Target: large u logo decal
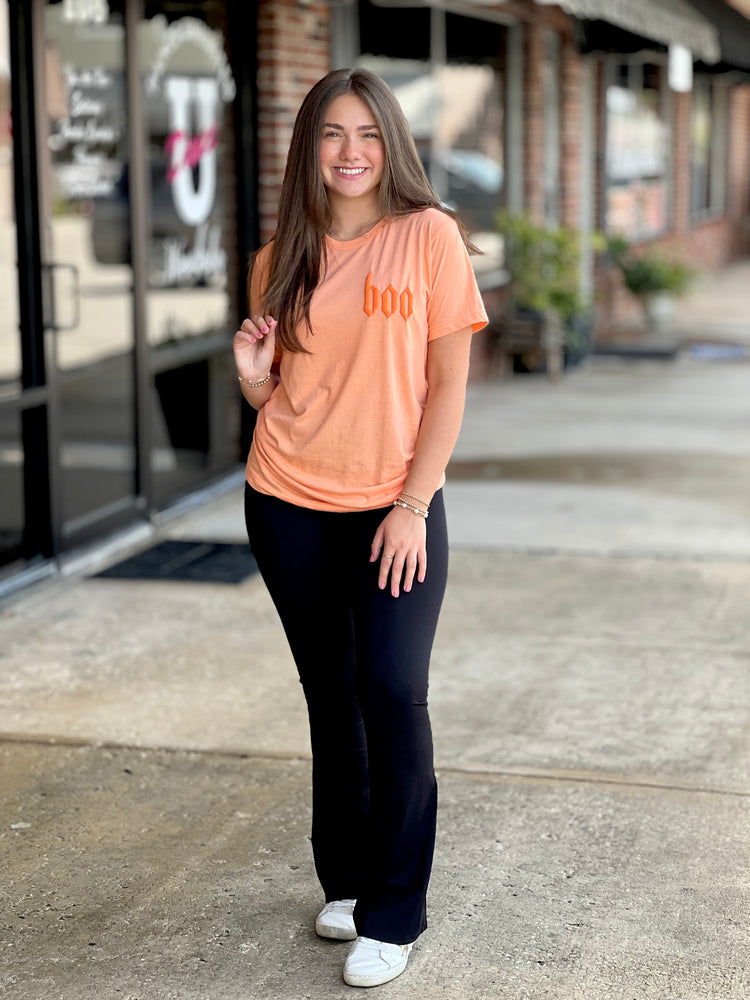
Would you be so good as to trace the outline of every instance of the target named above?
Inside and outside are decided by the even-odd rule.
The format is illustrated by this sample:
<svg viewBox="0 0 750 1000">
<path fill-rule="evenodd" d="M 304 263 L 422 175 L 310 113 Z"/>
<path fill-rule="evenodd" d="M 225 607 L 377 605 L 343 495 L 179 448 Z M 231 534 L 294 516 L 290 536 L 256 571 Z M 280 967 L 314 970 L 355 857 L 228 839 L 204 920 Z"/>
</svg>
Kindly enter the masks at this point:
<svg viewBox="0 0 750 1000">
<path fill-rule="evenodd" d="M 187 225 L 198 226 L 208 218 L 215 200 L 217 171 L 216 160 L 216 147 L 218 128 L 217 106 L 219 101 L 218 85 L 216 79 L 173 76 L 166 79 L 165 93 L 169 106 L 169 133 L 165 147 L 170 156 L 168 172 L 175 207 L 179 217 Z M 190 105 L 195 105 L 197 134 L 190 138 Z M 192 168 L 198 166 L 198 182 L 196 190 Z"/>
</svg>

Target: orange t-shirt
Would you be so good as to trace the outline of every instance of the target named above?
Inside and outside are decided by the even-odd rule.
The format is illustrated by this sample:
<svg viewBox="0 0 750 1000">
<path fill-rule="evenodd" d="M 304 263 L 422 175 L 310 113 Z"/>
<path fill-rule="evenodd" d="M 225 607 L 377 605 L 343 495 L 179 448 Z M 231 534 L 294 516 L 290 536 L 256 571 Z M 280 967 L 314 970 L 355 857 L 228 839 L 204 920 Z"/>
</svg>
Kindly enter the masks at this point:
<svg viewBox="0 0 750 1000">
<path fill-rule="evenodd" d="M 310 304 L 311 336 L 303 325 L 297 335 L 311 354 L 281 352 L 280 382 L 259 412 L 246 470 L 247 480 L 254 489 L 302 507 L 334 511 L 373 509 L 390 505 L 403 487 L 410 468 L 427 395 L 426 363 L 428 342 L 470 326 L 475 333 L 488 322 L 466 248 L 453 219 L 436 209 L 428 209 L 402 217 L 383 220 L 364 236 L 347 242 L 326 237 L 327 266 Z M 251 313 L 262 313 L 263 292 L 269 271 L 272 243 L 258 254 L 251 284 Z"/>
</svg>

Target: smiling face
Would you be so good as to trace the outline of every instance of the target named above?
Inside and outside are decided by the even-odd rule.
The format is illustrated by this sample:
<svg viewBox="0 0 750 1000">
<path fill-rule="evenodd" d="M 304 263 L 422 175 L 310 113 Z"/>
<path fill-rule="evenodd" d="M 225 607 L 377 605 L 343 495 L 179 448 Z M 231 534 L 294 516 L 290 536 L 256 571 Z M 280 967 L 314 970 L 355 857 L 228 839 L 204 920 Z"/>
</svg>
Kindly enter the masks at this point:
<svg viewBox="0 0 750 1000">
<path fill-rule="evenodd" d="M 385 161 L 385 151 L 381 131 L 375 122 L 375 117 L 366 103 L 354 94 L 345 94 L 333 100 L 326 111 L 319 147 L 319 161 L 322 177 L 331 202 L 346 199 L 357 199 L 361 205 L 372 201 L 373 211 L 377 206 L 378 189 L 382 178 Z"/>
</svg>

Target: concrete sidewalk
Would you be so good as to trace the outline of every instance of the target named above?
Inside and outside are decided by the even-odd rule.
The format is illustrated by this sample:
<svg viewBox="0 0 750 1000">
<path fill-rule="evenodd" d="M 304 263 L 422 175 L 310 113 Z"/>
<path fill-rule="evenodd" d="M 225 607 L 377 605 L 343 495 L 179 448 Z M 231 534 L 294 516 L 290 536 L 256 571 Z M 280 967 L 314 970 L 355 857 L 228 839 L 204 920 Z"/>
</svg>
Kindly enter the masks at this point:
<svg viewBox="0 0 750 1000">
<path fill-rule="evenodd" d="M 431 703 L 441 794 L 440 832 L 430 899 L 430 928 L 418 942 L 405 975 L 377 991 L 381 996 L 465 1000 L 742 1000 L 750 994 L 748 910 L 750 883 L 750 505 L 749 364 L 683 359 L 669 365 L 598 360 L 554 385 L 534 377 L 473 386 L 446 493 L 453 545 L 449 587 L 433 660 Z M 273 607 L 257 576 L 236 585 L 115 580 L 92 576 L 89 572 L 26 594 L 2 611 L 0 842 L 3 846 L 3 955 L 0 990 L 19 1000 L 319 1000 L 355 995 L 340 979 L 346 947 L 317 940 L 311 926 L 321 902 L 309 850 L 309 750 L 303 700 Z M 242 541 L 240 478 L 234 489 L 160 526 L 159 538 Z"/>
<path fill-rule="evenodd" d="M 750 316 L 748 297 L 750 286 L 750 258 L 745 257 L 734 261 L 718 271 L 701 273 L 685 295 L 677 300 L 675 321 L 678 333 L 683 340 L 710 341 L 750 345 Z"/>
</svg>

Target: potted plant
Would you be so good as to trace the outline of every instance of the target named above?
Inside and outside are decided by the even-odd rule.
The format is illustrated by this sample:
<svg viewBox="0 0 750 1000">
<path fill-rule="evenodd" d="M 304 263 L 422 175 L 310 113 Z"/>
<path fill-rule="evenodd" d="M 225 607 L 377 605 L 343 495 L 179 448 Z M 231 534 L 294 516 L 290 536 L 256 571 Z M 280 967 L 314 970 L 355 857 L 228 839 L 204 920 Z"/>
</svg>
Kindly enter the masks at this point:
<svg viewBox="0 0 750 1000">
<path fill-rule="evenodd" d="M 674 297 L 684 293 L 694 278 L 694 271 L 686 264 L 654 251 L 636 254 L 627 240 L 622 235 L 608 238 L 606 247 L 609 258 L 622 275 L 625 287 L 640 300 L 643 309 L 646 329 L 653 334 L 665 334 L 671 329 L 674 313 Z"/>
<path fill-rule="evenodd" d="M 513 353 L 514 339 L 522 346 L 524 340 L 533 339 L 532 330 L 536 329 L 537 349 L 524 351 L 515 357 L 515 365 L 523 370 L 539 370 L 545 355 L 547 368 L 578 363 L 590 352 L 593 317 L 584 307 L 580 292 L 580 272 L 581 244 L 579 232 L 569 227 L 548 228 L 533 221 L 528 214 L 515 214 L 503 209 L 497 216 L 498 229 L 504 238 L 505 266 L 510 275 L 510 303 L 504 326 L 499 338 L 501 350 Z"/>
</svg>

